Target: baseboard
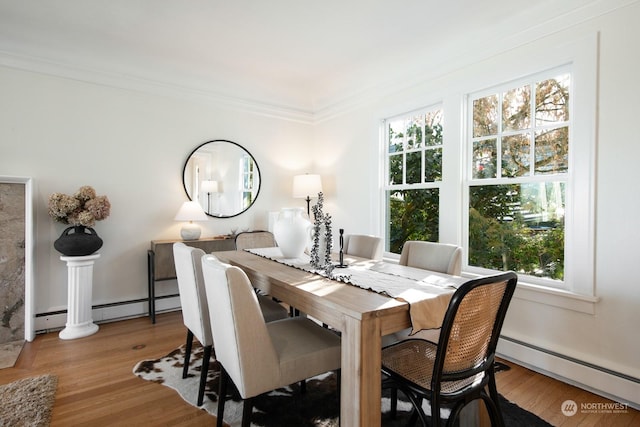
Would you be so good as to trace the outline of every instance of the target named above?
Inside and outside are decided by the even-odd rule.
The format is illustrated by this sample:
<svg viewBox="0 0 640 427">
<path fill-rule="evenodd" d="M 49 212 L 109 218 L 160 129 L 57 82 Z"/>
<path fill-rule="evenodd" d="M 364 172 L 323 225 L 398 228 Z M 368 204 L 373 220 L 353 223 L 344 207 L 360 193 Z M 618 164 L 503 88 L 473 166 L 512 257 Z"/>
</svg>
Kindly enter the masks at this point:
<svg viewBox="0 0 640 427">
<path fill-rule="evenodd" d="M 640 411 L 640 380 L 635 378 L 584 362 L 507 337 L 501 337 L 497 349 L 498 356 L 523 366 L 534 371 L 588 391 L 619 403 L 625 404 Z M 566 399 L 572 399 L 569 395 Z"/>
<path fill-rule="evenodd" d="M 134 300 L 96 306 L 92 307 L 92 318 L 95 324 L 105 323 L 144 316 L 148 316 L 148 304 L 146 300 Z M 53 311 L 36 315 L 35 322 L 35 329 L 38 334 L 46 333 L 63 329 L 66 323 L 67 317 L 66 309 Z M 181 308 L 179 297 L 175 297 L 165 298 L 156 300 L 156 313 L 179 310 Z"/>
</svg>

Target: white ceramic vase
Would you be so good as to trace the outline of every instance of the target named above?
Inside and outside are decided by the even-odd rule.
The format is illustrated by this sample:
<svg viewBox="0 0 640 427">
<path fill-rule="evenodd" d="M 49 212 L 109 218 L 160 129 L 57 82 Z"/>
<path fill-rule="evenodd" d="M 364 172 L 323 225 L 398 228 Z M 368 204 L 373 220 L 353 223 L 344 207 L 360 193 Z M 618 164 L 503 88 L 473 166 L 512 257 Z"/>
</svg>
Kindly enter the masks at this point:
<svg viewBox="0 0 640 427">
<path fill-rule="evenodd" d="M 308 244 L 309 231 L 311 224 L 306 217 L 302 208 L 283 208 L 280 212 L 274 226 L 273 230 L 275 239 L 282 253 L 285 258 L 297 258 L 301 256 Z"/>
</svg>

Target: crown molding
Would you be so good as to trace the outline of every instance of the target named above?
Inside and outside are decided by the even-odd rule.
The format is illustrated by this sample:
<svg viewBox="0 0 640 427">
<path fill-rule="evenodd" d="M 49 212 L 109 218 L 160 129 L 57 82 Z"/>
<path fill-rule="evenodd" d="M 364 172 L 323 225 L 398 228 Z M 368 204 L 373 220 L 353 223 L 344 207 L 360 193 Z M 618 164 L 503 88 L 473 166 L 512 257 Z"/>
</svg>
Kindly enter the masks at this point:
<svg viewBox="0 0 640 427">
<path fill-rule="evenodd" d="M 536 25 L 523 29 L 517 27 L 497 26 L 489 35 L 470 41 L 466 39 L 453 44 L 441 47 L 440 51 L 433 54 L 439 58 L 437 67 L 431 62 L 406 64 L 401 75 L 394 75 L 367 88 L 356 87 L 358 80 L 354 81 L 354 91 L 349 93 L 344 92 L 322 104 L 306 108 L 231 96 L 214 91 L 173 83 L 66 64 L 48 59 L 9 52 L 0 50 L 0 66 L 12 68 L 89 83 L 145 93 L 184 99 L 258 115 L 310 125 L 321 123 L 380 100 L 384 96 L 413 89 L 426 81 L 436 79 L 474 63 L 525 45 L 544 37 L 570 29 L 598 17 L 635 4 L 640 0 L 595 0 L 585 5 L 545 19 L 540 19 Z M 543 10 L 537 13 L 545 18 L 547 12 Z"/>
<path fill-rule="evenodd" d="M 0 66 L 87 83 L 150 94 L 176 98 L 205 103 L 211 105 L 263 116 L 306 124 L 314 124 L 314 113 L 309 110 L 267 103 L 259 101 L 224 95 L 213 91 L 200 89 L 177 84 L 83 67 L 65 64 L 51 60 L 32 56 L 17 54 L 5 51 L 0 51 Z"/>
<path fill-rule="evenodd" d="M 640 0 L 598 0 L 576 9 L 541 20 L 536 25 L 524 29 L 499 27 L 484 37 L 471 41 L 467 40 L 442 47 L 440 52 L 435 52 L 431 55 L 439 58 L 437 65 L 429 61 L 405 66 L 405 72 L 373 86 L 316 107 L 314 111 L 314 123 L 318 124 L 375 102 L 387 96 L 415 88 L 427 81 L 439 79 L 448 74 L 493 57 L 565 31 L 573 29 L 594 19 L 638 3 Z M 587 28 L 580 33 L 593 34 L 595 30 Z"/>
</svg>

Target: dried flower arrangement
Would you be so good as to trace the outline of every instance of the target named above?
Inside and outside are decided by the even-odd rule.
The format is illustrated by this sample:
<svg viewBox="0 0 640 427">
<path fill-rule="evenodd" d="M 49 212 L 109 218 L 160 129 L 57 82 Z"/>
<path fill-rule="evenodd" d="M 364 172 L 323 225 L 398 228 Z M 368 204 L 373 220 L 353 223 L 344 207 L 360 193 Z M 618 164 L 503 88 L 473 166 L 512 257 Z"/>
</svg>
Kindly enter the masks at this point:
<svg viewBox="0 0 640 427">
<path fill-rule="evenodd" d="M 324 270 L 329 275 L 333 268 L 331 257 L 332 241 L 332 235 L 331 214 L 323 214 L 323 209 L 324 197 L 321 191 L 318 195 L 318 203 L 312 207 L 314 215 L 313 234 L 312 232 L 313 240 L 310 255 L 310 263 L 313 267 Z M 321 249 L 321 234 L 324 230 L 323 242 L 326 246 Z"/>
<path fill-rule="evenodd" d="M 89 186 L 83 186 L 72 196 L 60 193 L 54 193 L 50 195 L 48 203 L 48 213 L 55 221 L 74 226 L 79 226 L 92 227 L 96 221 L 102 220 L 108 217 L 110 213 L 111 204 L 106 196 L 97 196 L 93 187 Z"/>
</svg>

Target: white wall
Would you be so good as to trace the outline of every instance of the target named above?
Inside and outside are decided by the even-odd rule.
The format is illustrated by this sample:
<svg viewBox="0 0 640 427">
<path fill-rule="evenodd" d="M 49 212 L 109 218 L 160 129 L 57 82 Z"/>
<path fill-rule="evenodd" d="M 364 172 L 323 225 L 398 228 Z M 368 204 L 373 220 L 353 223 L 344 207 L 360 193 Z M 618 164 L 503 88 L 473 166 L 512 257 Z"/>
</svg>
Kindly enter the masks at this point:
<svg viewBox="0 0 640 427">
<path fill-rule="evenodd" d="M 640 7 L 637 3 L 569 28 L 541 28 L 550 36 L 517 34 L 511 51 L 480 61 L 481 52 L 455 61 L 446 75 L 426 75 L 409 88 L 380 92 L 330 118 L 322 112 L 322 120 L 314 126 L 197 102 L 145 94 L 0 67 L 0 175 L 34 178 L 36 262 L 35 281 L 36 314 L 66 308 L 66 268 L 52 244 L 64 228 L 47 217 L 47 198 L 52 192 L 72 192 L 82 185 L 90 185 L 111 199 L 112 215 L 94 227 L 105 242 L 95 268 L 94 305 L 146 297 L 146 251 L 151 239 L 178 238 L 180 225 L 171 220 L 185 197 L 180 176 L 186 156 L 198 145 L 210 139 L 229 139 L 246 147 L 258 161 L 263 175 L 263 187 L 254 208 L 233 219 L 211 219 L 204 227 L 203 236 L 226 233 L 233 227 L 267 228 L 267 212 L 288 205 L 305 206 L 303 201 L 289 198 L 293 174 L 313 171 L 322 174 L 327 199 L 325 210 L 333 215 L 335 228 L 345 228 L 346 232 L 377 233 L 379 229 L 379 119 L 444 100 L 446 108 L 457 109 L 464 93 L 494 84 L 491 63 L 528 54 L 530 47 L 553 44 L 561 37 L 577 37 L 586 33 L 600 32 L 596 229 L 596 314 L 586 314 L 520 299 L 514 300 L 503 333 L 508 336 L 549 351 L 640 379 L 640 337 L 636 329 L 640 323 L 640 282 L 635 276 L 638 255 L 640 198 L 634 185 L 640 180 L 640 146 L 636 126 L 640 93 L 638 46 Z M 590 371 L 557 367 L 561 360 L 527 348 L 514 356 L 541 369 L 591 387 Z M 639 403 L 638 382 L 629 385 L 613 383 L 602 385 L 601 390 Z M 456 128 L 461 124 L 461 116 L 447 117 L 447 125 Z M 458 64 L 472 57 L 473 63 Z M 459 238 L 454 232 L 447 240 Z"/>
<path fill-rule="evenodd" d="M 262 190 L 254 206 L 246 213 L 231 219 L 213 218 L 203 225 L 203 236 L 226 234 L 233 227 L 254 229 L 267 227 L 267 212 L 294 204 L 304 205 L 304 201 L 290 198 L 292 175 L 307 172 L 311 162 L 306 145 L 313 139 L 310 125 L 215 107 L 211 105 L 156 96 L 0 67 L 0 175 L 32 177 L 34 182 L 36 243 L 35 295 L 36 314 L 67 308 L 66 268 L 52 244 L 65 227 L 52 221 L 47 214 L 47 199 L 52 192 L 74 193 L 81 185 L 92 185 L 99 195 L 108 195 L 112 205 L 111 215 L 94 227 L 104 241 L 94 272 L 93 305 L 144 298 L 147 294 L 147 251 L 151 239 L 179 238 L 180 224 L 172 220 L 185 197 L 182 182 L 182 168 L 190 152 L 203 142 L 213 139 L 228 139 L 244 146 L 257 160 L 263 176 Z"/>
<path fill-rule="evenodd" d="M 596 295 L 599 299 L 592 314 L 542 304 L 518 297 L 513 300 L 503 332 L 504 336 L 519 340 L 534 348 L 508 343 L 500 346 L 503 354 L 531 365 L 539 370 L 597 390 L 620 400 L 640 405 L 640 345 L 640 281 L 636 276 L 636 267 L 640 261 L 637 245 L 640 235 L 637 219 L 640 211 L 640 197 L 636 187 L 640 174 L 637 164 L 640 154 L 640 145 L 636 124 L 639 113 L 640 85 L 637 75 L 640 64 L 638 53 L 640 5 L 636 3 L 612 13 L 588 20 L 572 28 L 550 28 L 547 32 L 482 61 L 475 61 L 433 78 L 426 78 L 403 90 L 381 93 L 379 97 L 370 96 L 367 102 L 338 117 L 323 121 L 316 128 L 317 158 L 325 160 L 327 170 L 333 170 L 336 185 L 337 221 L 350 230 L 374 233 L 380 231 L 376 227 L 378 199 L 377 158 L 373 151 L 378 149 L 378 128 L 380 119 L 444 101 L 446 128 L 445 149 L 458 152 L 463 136 L 458 130 L 461 124 L 463 95 L 518 77 L 506 75 L 499 64 L 519 62 L 559 45 L 565 40 L 579 39 L 600 32 L 599 99 L 597 131 L 596 223 Z M 443 240 L 456 241 L 459 233 L 452 233 Z M 623 375 L 607 374 L 607 369 Z"/>
</svg>

